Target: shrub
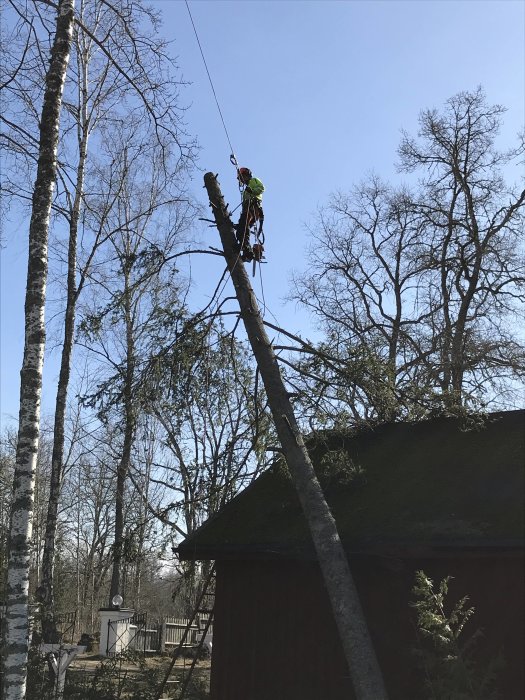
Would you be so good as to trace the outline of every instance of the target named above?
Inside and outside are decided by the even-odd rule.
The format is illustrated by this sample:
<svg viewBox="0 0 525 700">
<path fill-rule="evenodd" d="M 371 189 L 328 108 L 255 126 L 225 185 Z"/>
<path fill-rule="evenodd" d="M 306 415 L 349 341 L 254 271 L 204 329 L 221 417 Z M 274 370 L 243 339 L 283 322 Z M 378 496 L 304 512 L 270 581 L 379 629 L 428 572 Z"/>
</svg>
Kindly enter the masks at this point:
<svg viewBox="0 0 525 700">
<path fill-rule="evenodd" d="M 454 605 L 448 614 L 445 608 L 450 576 L 441 581 L 436 592 L 432 580 L 422 571 L 417 571 L 413 593 L 416 600 L 410 604 L 417 610 L 417 625 L 419 644 L 414 651 L 420 662 L 425 678 L 425 687 L 431 700 L 496 700 L 499 696 L 496 686 L 497 672 L 504 666 L 501 654 L 481 668 L 474 658 L 475 644 L 483 633 L 478 628 L 469 636 L 464 635 L 465 626 L 474 613 L 474 607 L 467 607 L 468 596 L 464 596 Z"/>
</svg>

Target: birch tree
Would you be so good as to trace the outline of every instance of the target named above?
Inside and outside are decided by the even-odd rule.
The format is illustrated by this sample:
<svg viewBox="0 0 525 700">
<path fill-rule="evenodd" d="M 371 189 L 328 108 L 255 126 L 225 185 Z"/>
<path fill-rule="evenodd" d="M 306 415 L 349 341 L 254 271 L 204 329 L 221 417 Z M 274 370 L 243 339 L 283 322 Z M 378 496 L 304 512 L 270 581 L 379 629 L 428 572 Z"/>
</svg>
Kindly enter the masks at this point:
<svg viewBox="0 0 525 700">
<path fill-rule="evenodd" d="M 58 189 L 53 202 L 53 211 L 66 222 L 67 240 L 61 240 L 63 227 L 58 225 L 51 249 L 54 254 L 57 285 L 65 278 L 65 310 L 60 299 L 59 315 L 63 316 L 61 361 L 56 395 L 51 489 L 49 501 L 41 584 L 39 588 L 43 610 L 44 638 L 52 634 L 54 609 L 53 570 L 58 507 L 64 468 L 64 445 L 66 408 L 73 351 L 76 310 L 89 270 L 112 232 L 99 228 L 80 240 L 80 256 L 78 246 L 79 224 L 86 208 L 92 206 L 91 191 L 98 193 L 98 172 L 102 165 L 99 158 L 92 164 L 90 142 L 98 145 L 105 131 L 117 128 L 131 117 L 137 129 L 155 134 L 163 161 L 168 153 L 176 153 L 181 169 L 192 164 L 194 143 L 184 133 L 179 110 L 178 81 L 166 52 L 166 42 L 158 35 L 159 15 L 141 2 L 131 4 L 123 0 L 80 0 L 75 19 L 71 65 L 65 87 L 63 123 L 59 145 Z M 44 69 L 38 59 L 44 45 L 47 24 L 44 10 L 35 3 L 19 11 L 21 27 L 29 27 L 26 44 L 19 39 L 17 49 L 9 50 L 12 78 L 9 82 L 10 104 L 9 114 L 2 117 L 6 130 L 4 138 L 14 168 L 3 189 L 11 198 L 23 203 L 31 197 L 26 183 L 31 181 L 36 144 L 31 134 L 38 125 L 38 116 L 32 106 L 38 96 L 39 77 Z"/>
<path fill-rule="evenodd" d="M 49 220 L 56 174 L 56 161 L 63 90 L 71 48 L 74 14 L 74 0 L 59 0 L 56 18 L 56 30 L 46 77 L 40 125 L 39 152 L 29 231 L 29 246 L 25 312 L 25 343 L 21 377 L 19 423 L 10 525 L 6 626 L 6 645 L 4 671 L 4 697 L 8 700 L 24 700 L 26 691 L 28 648 L 28 593 L 35 466 L 38 448 L 43 359 L 45 343 L 44 317 L 48 263 L 48 240 Z"/>
<path fill-rule="evenodd" d="M 176 111 L 177 91 L 174 77 L 167 69 L 163 41 L 154 37 L 152 31 L 157 25 L 157 16 L 139 2 L 132 10 L 125 3 L 81 2 L 78 15 L 75 46 L 76 78 L 71 93 L 78 98 L 71 111 L 78 147 L 77 166 L 72 189 L 69 193 L 68 181 L 64 178 L 64 192 L 67 197 L 69 232 L 67 247 L 67 283 L 61 363 L 56 400 L 52 480 L 49 504 L 43 566 L 42 587 L 47 614 L 52 619 L 54 608 L 53 582 L 54 538 L 63 467 L 64 427 L 77 304 L 91 266 L 96 262 L 98 251 L 112 235 L 99 226 L 81 260 L 81 266 L 77 265 L 77 243 L 80 214 L 86 198 L 91 207 L 90 191 L 85 192 L 86 168 L 89 164 L 88 143 L 90 137 L 124 120 L 131 118 L 138 131 L 157 130 L 160 114 L 170 125 L 169 130 L 157 137 L 160 162 L 166 162 L 166 152 L 179 148 L 178 159 L 192 161 L 192 144 L 182 137 L 180 119 Z M 92 168 L 87 172 L 89 189 L 97 190 Z M 142 113 L 142 119 L 137 119 L 137 111 Z M 103 167 L 99 160 L 96 169 Z M 162 84 L 157 91 L 152 87 Z"/>
<path fill-rule="evenodd" d="M 115 509 L 112 579 L 110 599 L 119 591 L 125 526 L 124 517 L 125 496 L 142 396 L 138 364 L 159 320 L 157 308 L 176 309 L 179 292 L 173 260 L 192 220 L 194 208 L 184 191 L 185 171 L 178 160 L 170 161 L 170 145 L 140 131 L 140 122 L 130 119 L 128 124 L 117 132 L 111 132 L 103 147 L 113 154 L 112 165 L 99 170 L 99 190 L 104 195 L 93 199 L 89 224 L 111 230 L 105 257 L 90 274 L 90 283 L 96 291 L 80 325 L 83 346 L 98 359 L 99 373 L 86 404 L 97 409 L 100 420 L 118 422 L 121 428 L 116 472 Z"/>
</svg>

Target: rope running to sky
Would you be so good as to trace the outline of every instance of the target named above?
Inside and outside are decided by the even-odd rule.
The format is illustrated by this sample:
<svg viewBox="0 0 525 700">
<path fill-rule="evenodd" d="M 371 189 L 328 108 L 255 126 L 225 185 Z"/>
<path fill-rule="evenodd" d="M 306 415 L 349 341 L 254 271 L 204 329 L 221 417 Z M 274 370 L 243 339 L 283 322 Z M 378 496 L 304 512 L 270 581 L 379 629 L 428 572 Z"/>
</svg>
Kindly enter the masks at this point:
<svg viewBox="0 0 525 700">
<path fill-rule="evenodd" d="M 214 86 L 207 64 L 192 15 L 190 10 L 189 5 L 187 0 L 185 2 L 192 25 L 204 64 L 209 80 L 215 100 L 218 110 L 224 129 L 230 148 L 231 154 L 235 154 L 222 112 L 220 106 Z"/>
<path fill-rule="evenodd" d="M 235 156 L 235 151 L 232 144 L 226 125 L 210 73 L 194 21 L 189 7 L 188 0 L 184 0 L 190 19 L 203 61 L 218 110 L 230 149 L 230 151 L 233 156 L 235 166 L 238 171 L 238 165 Z M 259 269 L 260 281 L 263 298 L 263 316 L 265 315 L 266 307 L 266 303 L 264 298 L 264 294 L 262 276 L 261 266 L 259 263 Z M 223 288 L 219 291 L 218 295 L 219 299 L 225 286 L 223 284 Z"/>
</svg>

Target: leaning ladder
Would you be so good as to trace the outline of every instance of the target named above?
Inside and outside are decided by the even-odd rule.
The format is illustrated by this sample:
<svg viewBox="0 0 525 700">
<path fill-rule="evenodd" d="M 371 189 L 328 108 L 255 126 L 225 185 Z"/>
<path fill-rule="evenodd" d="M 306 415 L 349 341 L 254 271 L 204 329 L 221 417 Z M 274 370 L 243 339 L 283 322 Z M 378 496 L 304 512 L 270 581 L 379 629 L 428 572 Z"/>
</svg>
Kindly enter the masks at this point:
<svg viewBox="0 0 525 700">
<path fill-rule="evenodd" d="M 208 575 L 205 580 L 194 610 L 184 630 L 179 643 L 172 653 L 171 661 L 157 692 L 156 696 L 159 700 L 163 700 L 163 695 L 166 685 L 171 682 L 170 677 L 173 671 L 174 666 L 182 651 L 187 646 L 187 638 L 196 620 L 199 633 L 199 639 L 198 643 L 194 648 L 194 653 L 191 665 L 183 679 L 178 700 L 183 700 L 194 669 L 202 649 L 204 641 L 209 629 L 213 622 L 215 594 L 215 564 L 213 564 Z M 201 621 L 203 622 L 202 628 Z"/>
</svg>

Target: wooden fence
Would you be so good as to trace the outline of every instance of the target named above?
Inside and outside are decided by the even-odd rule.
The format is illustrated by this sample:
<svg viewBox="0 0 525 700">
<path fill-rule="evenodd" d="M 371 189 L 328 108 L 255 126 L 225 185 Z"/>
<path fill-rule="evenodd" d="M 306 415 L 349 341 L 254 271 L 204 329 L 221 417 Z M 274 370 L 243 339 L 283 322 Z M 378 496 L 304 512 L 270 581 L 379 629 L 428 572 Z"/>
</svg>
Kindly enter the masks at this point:
<svg viewBox="0 0 525 700">
<path fill-rule="evenodd" d="M 130 625 L 130 643 L 129 648 L 138 651 L 153 653 L 161 653 L 168 652 L 179 645 L 189 621 L 187 618 L 177 618 L 167 617 L 161 621 L 146 626 L 146 628 L 138 628 L 134 625 Z M 196 623 L 192 624 L 185 641 L 185 646 L 194 646 L 198 644 L 206 621 L 201 620 L 200 625 Z M 210 625 L 208 632 L 211 636 L 213 632 L 213 625 Z"/>
<path fill-rule="evenodd" d="M 136 651 L 150 653 L 162 653 L 169 652 L 179 645 L 189 621 L 189 618 L 181 618 L 167 617 L 158 622 L 146 624 L 144 628 L 133 624 L 129 625 L 130 633 L 130 642 L 128 648 Z M 203 615 L 198 623 L 194 622 L 191 626 L 185 641 L 185 646 L 192 647 L 198 645 L 207 620 Z M 5 612 L 5 606 L 0 602 L 0 631 L 4 622 Z M 30 629 L 32 629 L 35 611 L 38 606 L 30 606 Z M 213 625 L 211 624 L 207 632 L 208 636 L 213 634 Z"/>
</svg>

